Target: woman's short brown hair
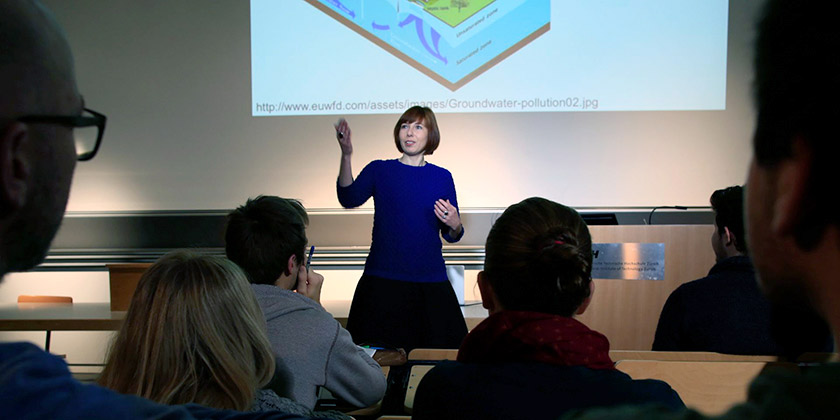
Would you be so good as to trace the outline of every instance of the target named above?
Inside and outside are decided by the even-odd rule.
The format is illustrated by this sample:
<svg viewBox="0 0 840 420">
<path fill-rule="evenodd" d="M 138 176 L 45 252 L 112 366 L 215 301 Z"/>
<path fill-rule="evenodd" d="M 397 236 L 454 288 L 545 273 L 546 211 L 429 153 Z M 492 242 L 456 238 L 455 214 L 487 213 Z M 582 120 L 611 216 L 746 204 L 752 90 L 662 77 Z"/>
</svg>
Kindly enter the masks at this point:
<svg viewBox="0 0 840 420">
<path fill-rule="evenodd" d="M 399 136 L 400 129 L 403 123 L 407 123 L 422 122 L 428 130 L 428 136 L 426 145 L 424 151 L 424 155 L 431 155 L 438 148 L 440 141 L 440 134 L 434 113 L 429 107 L 413 106 L 404 112 L 399 119 L 394 128 L 394 137 L 396 146 L 399 152 L 403 153 Z"/>
</svg>

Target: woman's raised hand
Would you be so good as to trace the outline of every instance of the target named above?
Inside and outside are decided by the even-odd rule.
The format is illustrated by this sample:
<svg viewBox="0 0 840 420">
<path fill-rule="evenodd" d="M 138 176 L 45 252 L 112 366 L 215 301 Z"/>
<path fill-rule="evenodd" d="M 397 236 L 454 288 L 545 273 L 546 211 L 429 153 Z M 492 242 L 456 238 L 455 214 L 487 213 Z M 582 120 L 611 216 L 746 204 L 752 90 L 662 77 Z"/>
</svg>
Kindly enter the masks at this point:
<svg viewBox="0 0 840 420">
<path fill-rule="evenodd" d="M 348 123 L 344 118 L 340 118 L 334 126 L 336 131 L 336 136 L 340 146 L 341 150 L 343 156 L 348 156 L 352 154 L 353 150 L 351 139 L 351 131 Z"/>
</svg>

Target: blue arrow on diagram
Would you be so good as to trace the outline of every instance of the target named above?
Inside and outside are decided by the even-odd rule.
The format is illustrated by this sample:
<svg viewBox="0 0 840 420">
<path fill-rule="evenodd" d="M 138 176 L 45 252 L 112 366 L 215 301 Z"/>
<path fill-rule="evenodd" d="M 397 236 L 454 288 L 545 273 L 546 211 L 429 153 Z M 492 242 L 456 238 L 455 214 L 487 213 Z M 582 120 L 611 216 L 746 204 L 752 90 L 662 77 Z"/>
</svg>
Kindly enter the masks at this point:
<svg viewBox="0 0 840 420">
<path fill-rule="evenodd" d="M 341 11 L 347 14 L 352 18 L 355 18 L 355 14 L 354 11 L 350 10 L 346 7 L 338 0 L 329 0 L 330 3 L 335 7 Z"/>
<path fill-rule="evenodd" d="M 439 53 L 439 45 L 440 35 L 434 28 L 430 28 L 431 34 L 431 38 L 434 49 L 428 44 L 423 31 L 423 20 L 412 14 L 410 14 L 406 19 L 399 23 L 399 27 L 404 27 L 410 23 L 414 22 L 418 38 L 419 38 L 422 44 L 431 55 L 441 60 L 446 64 L 448 64 L 448 60 Z"/>
</svg>

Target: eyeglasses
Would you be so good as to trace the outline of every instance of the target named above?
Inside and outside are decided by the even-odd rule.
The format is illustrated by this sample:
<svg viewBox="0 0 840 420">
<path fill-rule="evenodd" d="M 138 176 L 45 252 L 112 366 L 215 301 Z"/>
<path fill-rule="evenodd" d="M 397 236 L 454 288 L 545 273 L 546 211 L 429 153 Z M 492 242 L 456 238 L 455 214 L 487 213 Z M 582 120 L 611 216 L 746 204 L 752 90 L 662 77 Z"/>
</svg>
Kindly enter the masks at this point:
<svg viewBox="0 0 840 420">
<path fill-rule="evenodd" d="M 74 128 L 74 135 L 75 147 L 78 161 L 87 161 L 92 159 L 96 154 L 100 146 L 107 119 L 105 115 L 87 108 L 85 108 L 80 116 L 62 116 L 30 115 L 17 118 L 17 121 L 28 123 L 38 123 L 57 124 L 67 126 Z"/>
</svg>

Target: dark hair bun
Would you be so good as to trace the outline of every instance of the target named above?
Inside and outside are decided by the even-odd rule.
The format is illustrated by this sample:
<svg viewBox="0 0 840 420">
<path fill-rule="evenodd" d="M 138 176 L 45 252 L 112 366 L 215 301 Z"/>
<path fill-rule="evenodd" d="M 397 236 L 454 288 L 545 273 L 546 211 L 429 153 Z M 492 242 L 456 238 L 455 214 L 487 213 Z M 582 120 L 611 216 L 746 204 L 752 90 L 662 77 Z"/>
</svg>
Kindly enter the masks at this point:
<svg viewBox="0 0 840 420">
<path fill-rule="evenodd" d="M 537 257 L 533 264 L 535 271 L 557 283 L 552 287 L 562 294 L 571 294 L 571 297 L 584 299 L 589 296 L 590 266 L 589 260 L 580 252 L 577 239 L 571 231 L 564 229 L 549 231 L 541 241 L 536 253 Z"/>
<path fill-rule="evenodd" d="M 592 252 L 591 247 L 591 237 L 585 222 L 575 210 L 543 198 L 533 197 L 508 207 L 496 222 L 488 235 L 484 271 L 504 309 L 551 313 L 571 317 L 590 294 Z"/>
</svg>

